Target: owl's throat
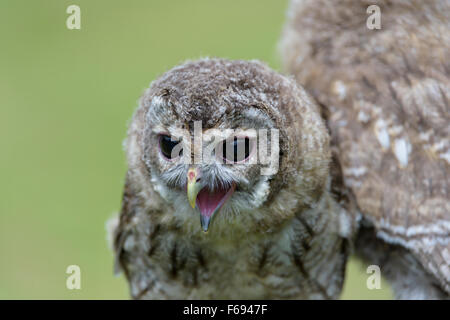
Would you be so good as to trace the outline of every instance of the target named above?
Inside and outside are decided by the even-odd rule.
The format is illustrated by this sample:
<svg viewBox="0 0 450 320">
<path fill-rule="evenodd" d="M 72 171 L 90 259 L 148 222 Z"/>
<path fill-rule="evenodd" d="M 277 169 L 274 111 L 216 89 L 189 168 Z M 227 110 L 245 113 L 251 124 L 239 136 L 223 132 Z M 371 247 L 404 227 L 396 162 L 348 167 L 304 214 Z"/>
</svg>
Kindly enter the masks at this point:
<svg viewBox="0 0 450 320">
<path fill-rule="evenodd" d="M 212 218 L 220 209 L 231 196 L 236 188 L 234 182 L 231 187 L 227 189 L 223 188 L 215 189 L 213 192 L 206 187 L 200 190 L 197 196 L 196 200 L 196 204 L 200 212 L 200 216 L 201 226 L 204 232 L 208 231 L 209 226 Z"/>
</svg>

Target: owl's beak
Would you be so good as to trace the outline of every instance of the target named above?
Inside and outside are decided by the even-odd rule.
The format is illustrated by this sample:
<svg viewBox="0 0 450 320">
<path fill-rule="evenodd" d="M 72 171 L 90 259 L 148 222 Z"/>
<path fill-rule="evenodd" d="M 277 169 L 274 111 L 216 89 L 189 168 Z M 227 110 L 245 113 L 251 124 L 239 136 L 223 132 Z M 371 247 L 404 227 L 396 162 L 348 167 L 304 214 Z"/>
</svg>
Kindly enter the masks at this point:
<svg viewBox="0 0 450 320">
<path fill-rule="evenodd" d="M 194 207 L 195 209 L 197 196 L 200 191 L 204 186 L 204 184 L 201 180 L 201 171 L 197 168 L 191 168 L 188 170 L 187 177 L 187 195 L 189 203 L 193 209 Z"/>
<path fill-rule="evenodd" d="M 200 214 L 200 219 L 201 227 L 205 233 L 208 230 L 210 223 L 214 215 L 231 196 L 235 189 L 236 186 L 234 182 L 230 188 L 218 188 L 214 190 L 209 190 L 204 182 L 201 177 L 201 171 L 197 168 L 189 168 L 187 175 L 187 194 L 188 200 L 192 208 L 198 207 Z"/>
</svg>

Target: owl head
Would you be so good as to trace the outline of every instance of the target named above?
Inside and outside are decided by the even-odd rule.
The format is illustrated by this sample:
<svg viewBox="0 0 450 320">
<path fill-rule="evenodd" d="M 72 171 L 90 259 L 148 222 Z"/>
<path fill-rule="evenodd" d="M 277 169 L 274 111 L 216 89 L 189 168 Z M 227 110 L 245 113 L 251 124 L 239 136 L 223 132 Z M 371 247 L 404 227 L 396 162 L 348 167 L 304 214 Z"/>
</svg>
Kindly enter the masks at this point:
<svg viewBox="0 0 450 320">
<path fill-rule="evenodd" d="M 140 106 L 133 119 L 129 132 L 128 153 L 130 168 L 139 171 L 142 192 L 148 189 L 158 195 L 160 199 L 158 206 L 164 206 L 174 224 L 189 225 L 195 230 L 208 231 L 212 226 L 223 231 L 231 228 L 261 225 L 270 228 L 280 224 L 302 206 L 312 206 L 324 189 L 328 174 L 328 137 L 317 107 L 307 94 L 291 80 L 273 71 L 258 61 L 232 61 L 221 59 L 204 59 L 193 62 L 188 62 L 169 71 L 153 82 L 141 99 Z"/>
</svg>

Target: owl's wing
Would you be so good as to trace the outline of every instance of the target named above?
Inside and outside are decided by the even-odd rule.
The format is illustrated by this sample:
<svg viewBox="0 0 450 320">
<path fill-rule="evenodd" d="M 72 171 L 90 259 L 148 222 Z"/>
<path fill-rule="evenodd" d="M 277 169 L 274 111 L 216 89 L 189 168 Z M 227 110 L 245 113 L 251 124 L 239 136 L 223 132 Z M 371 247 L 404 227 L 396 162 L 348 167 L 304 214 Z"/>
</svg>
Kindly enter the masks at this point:
<svg viewBox="0 0 450 320">
<path fill-rule="evenodd" d="M 345 184 L 351 191 L 363 216 L 372 223 L 378 237 L 391 244 L 396 244 L 408 249 L 428 272 L 436 278 L 443 289 L 450 293 L 450 117 L 449 112 L 450 90 L 450 23 L 445 17 L 450 11 L 449 6 L 442 6 L 442 20 L 438 19 L 440 13 L 432 12 L 436 18 L 418 15 L 413 24 L 397 15 L 397 20 L 386 20 L 381 30 L 368 30 L 363 23 L 346 29 L 345 23 L 334 24 L 333 20 L 342 21 L 345 13 L 335 12 L 335 16 L 329 17 L 319 8 L 300 7 L 302 2 L 294 2 L 291 12 L 291 18 L 286 27 L 282 44 L 285 65 L 288 71 L 318 99 L 324 110 L 341 165 Z M 364 11 L 360 14 L 365 18 Z"/>
<path fill-rule="evenodd" d="M 124 263 L 123 256 L 125 252 L 124 249 L 125 242 L 132 231 L 133 225 L 132 219 L 136 214 L 139 207 L 140 209 L 140 198 L 134 190 L 133 190 L 129 175 L 127 174 L 124 187 L 122 201 L 122 205 L 118 224 L 116 228 L 113 232 L 113 247 L 115 252 L 114 273 L 117 274 L 123 271 L 128 278 L 127 269 Z"/>
<path fill-rule="evenodd" d="M 379 72 L 369 73 L 361 72 L 359 80 L 348 82 L 344 73 L 337 81 L 348 88 L 348 96 L 341 101 L 327 104 L 330 108 L 329 124 L 342 168 L 345 183 L 354 195 L 361 213 L 374 224 L 378 236 L 390 243 L 398 244 L 411 250 L 429 272 L 435 275 L 446 290 L 450 292 L 450 216 L 449 187 L 450 178 L 449 117 L 450 81 L 442 72 L 434 70 L 434 74 L 428 75 L 417 68 L 417 62 L 413 62 L 412 66 L 403 73 L 377 79 Z"/>
</svg>

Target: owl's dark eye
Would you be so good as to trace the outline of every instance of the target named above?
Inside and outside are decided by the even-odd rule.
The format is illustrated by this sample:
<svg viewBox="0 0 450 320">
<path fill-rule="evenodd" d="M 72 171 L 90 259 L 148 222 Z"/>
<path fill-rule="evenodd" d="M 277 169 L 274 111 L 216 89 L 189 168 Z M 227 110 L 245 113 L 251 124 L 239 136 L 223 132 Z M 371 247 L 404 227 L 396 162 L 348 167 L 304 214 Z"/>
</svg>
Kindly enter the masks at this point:
<svg viewBox="0 0 450 320">
<path fill-rule="evenodd" d="M 167 159 L 171 160 L 177 158 L 182 155 L 182 146 L 178 140 L 173 140 L 170 136 L 163 134 L 162 133 L 159 137 L 159 144 L 160 150 L 163 156 Z"/>
<path fill-rule="evenodd" d="M 251 154 L 254 145 L 253 141 L 247 137 L 243 138 L 238 137 L 234 137 L 233 139 L 223 141 L 220 152 L 223 159 L 224 159 L 228 162 L 237 163 L 242 162 L 248 159 Z"/>
</svg>

